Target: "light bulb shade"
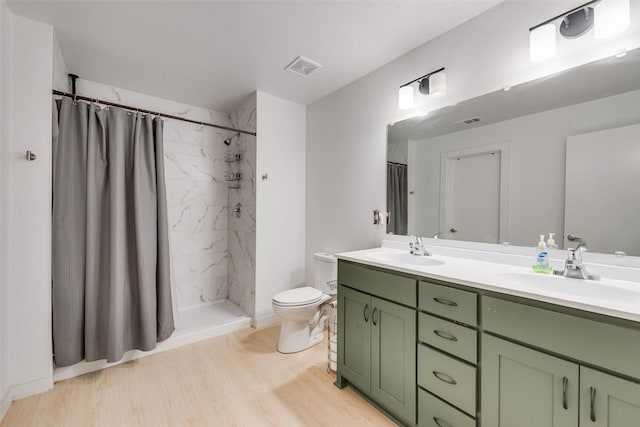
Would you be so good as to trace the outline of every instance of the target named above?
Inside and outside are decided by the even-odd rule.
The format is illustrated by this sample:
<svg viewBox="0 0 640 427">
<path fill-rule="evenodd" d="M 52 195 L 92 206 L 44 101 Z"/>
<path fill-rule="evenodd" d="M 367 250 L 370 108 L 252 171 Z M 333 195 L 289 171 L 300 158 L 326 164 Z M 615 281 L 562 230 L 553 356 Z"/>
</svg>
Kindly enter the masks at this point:
<svg viewBox="0 0 640 427">
<path fill-rule="evenodd" d="M 556 52 L 556 28 L 555 24 L 546 24 L 529 31 L 530 51 L 530 61 L 533 62 L 541 61 L 552 57 Z"/>
<path fill-rule="evenodd" d="M 400 87 L 399 92 L 399 109 L 405 110 L 413 107 L 414 103 L 414 88 L 408 84 L 407 86 Z"/>
<path fill-rule="evenodd" d="M 630 23 L 630 0 L 603 0 L 594 6 L 594 38 L 599 39 L 606 38 L 620 33 L 626 29 Z"/>
<path fill-rule="evenodd" d="M 446 72 L 442 71 L 429 76 L 429 95 L 444 94 L 446 93 Z"/>
</svg>

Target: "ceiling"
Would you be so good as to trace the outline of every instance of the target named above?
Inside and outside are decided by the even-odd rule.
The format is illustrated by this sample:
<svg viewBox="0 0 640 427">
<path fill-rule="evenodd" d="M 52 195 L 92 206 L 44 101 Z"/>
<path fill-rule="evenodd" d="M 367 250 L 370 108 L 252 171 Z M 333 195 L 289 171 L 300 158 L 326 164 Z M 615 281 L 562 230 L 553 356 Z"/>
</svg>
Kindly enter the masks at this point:
<svg viewBox="0 0 640 427">
<path fill-rule="evenodd" d="M 312 103 L 497 4 L 502 0 L 342 1 L 311 1 L 299 0 L 277 1 L 94 1 L 88 0 L 56 1 L 8 0 L 12 13 L 50 24 L 54 27 L 69 72 L 89 80 L 223 112 L 232 112 L 250 94 L 258 90 L 305 105 Z M 306 79 L 283 69 L 300 54 L 324 66 Z"/>
<path fill-rule="evenodd" d="M 640 89 L 640 48 L 629 52 L 622 58 L 610 57 L 516 86 L 507 91 L 502 90 L 491 93 L 431 112 L 424 116 L 419 116 L 395 123 L 389 130 L 389 140 L 394 141 L 420 140 L 469 129 L 541 112 L 607 97 Z M 461 122 L 475 117 L 481 120 L 468 125 Z"/>
</svg>

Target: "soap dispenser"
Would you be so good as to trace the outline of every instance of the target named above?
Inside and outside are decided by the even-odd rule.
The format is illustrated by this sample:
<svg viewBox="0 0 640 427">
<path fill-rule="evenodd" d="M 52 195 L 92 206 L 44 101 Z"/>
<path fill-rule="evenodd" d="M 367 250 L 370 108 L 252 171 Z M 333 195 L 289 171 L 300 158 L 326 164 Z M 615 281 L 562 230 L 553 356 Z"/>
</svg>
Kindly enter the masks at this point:
<svg viewBox="0 0 640 427">
<path fill-rule="evenodd" d="M 532 267 L 533 271 L 537 273 L 548 274 L 553 274 L 553 268 L 549 264 L 548 257 L 548 253 L 545 251 L 541 251 L 538 255 L 536 263 Z"/>
<path fill-rule="evenodd" d="M 540 240 L 537 245 L 537 249 L 540 251 L 545 251 L 546 249 L 546 245 L 544 237 L 545 237 L 544 234 L 543 235 L 539 235 L 540 239 Z"/>
<path fill-rule="evenodd" d="M 546 245 L 548 249 L 555 249 L 558 247 L 555 243 L 554 237 L 555 235 L 555 233 L 549 233 L 549 237 L 547 241 Z"/>
</svg>

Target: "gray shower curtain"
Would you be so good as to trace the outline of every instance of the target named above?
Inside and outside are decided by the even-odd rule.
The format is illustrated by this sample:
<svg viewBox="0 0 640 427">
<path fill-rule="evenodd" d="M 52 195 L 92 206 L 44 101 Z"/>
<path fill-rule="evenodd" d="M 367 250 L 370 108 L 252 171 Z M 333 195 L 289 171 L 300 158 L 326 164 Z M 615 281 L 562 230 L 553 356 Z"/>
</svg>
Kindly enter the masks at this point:
<svg viewBox="0 0 640 427">
<path fill-rule="evenodd" d="M 55 362 L 57 366 L 68 366 L 83 360 L 90 361 L 105 359 L 109 362 L 117 361 L 130 349 L 151 350 L 160 341 L 168 338 L 174 329 L 170 284 L 167 215 L 163 157 L 162 120 L 116 108 L 102 109 L 94 105 L 63 98 L 60 105 L 57 131 L 54 131 L 53 153 L 53 333 Z"/>
<path fill-rule="evenodd" d="M 407 170 L 407 165 L 391 162 L 387 162 L 387 209 L 390 213 L 390 221 L 387 227 L 387 232 L 399 235 L 407 235 L 408 202 L 407 197 L 408 197 Z"/>
</svg>

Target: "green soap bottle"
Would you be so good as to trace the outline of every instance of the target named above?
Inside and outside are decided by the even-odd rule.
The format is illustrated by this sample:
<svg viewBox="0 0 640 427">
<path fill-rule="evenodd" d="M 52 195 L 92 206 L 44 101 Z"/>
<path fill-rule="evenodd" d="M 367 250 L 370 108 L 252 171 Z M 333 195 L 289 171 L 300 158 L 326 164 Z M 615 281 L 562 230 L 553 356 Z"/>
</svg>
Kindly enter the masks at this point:
<svg viewBox="0 0 640 427">
<path fill-rule="evenodd" d="M 533 271 L 537 273 L 546 274 L 553 274 L 553 268 L 549 265 L 548 258 L 548 251 L 543 251 L 538 254 L 537 262 L 532 267 Z"/>
</svg>

